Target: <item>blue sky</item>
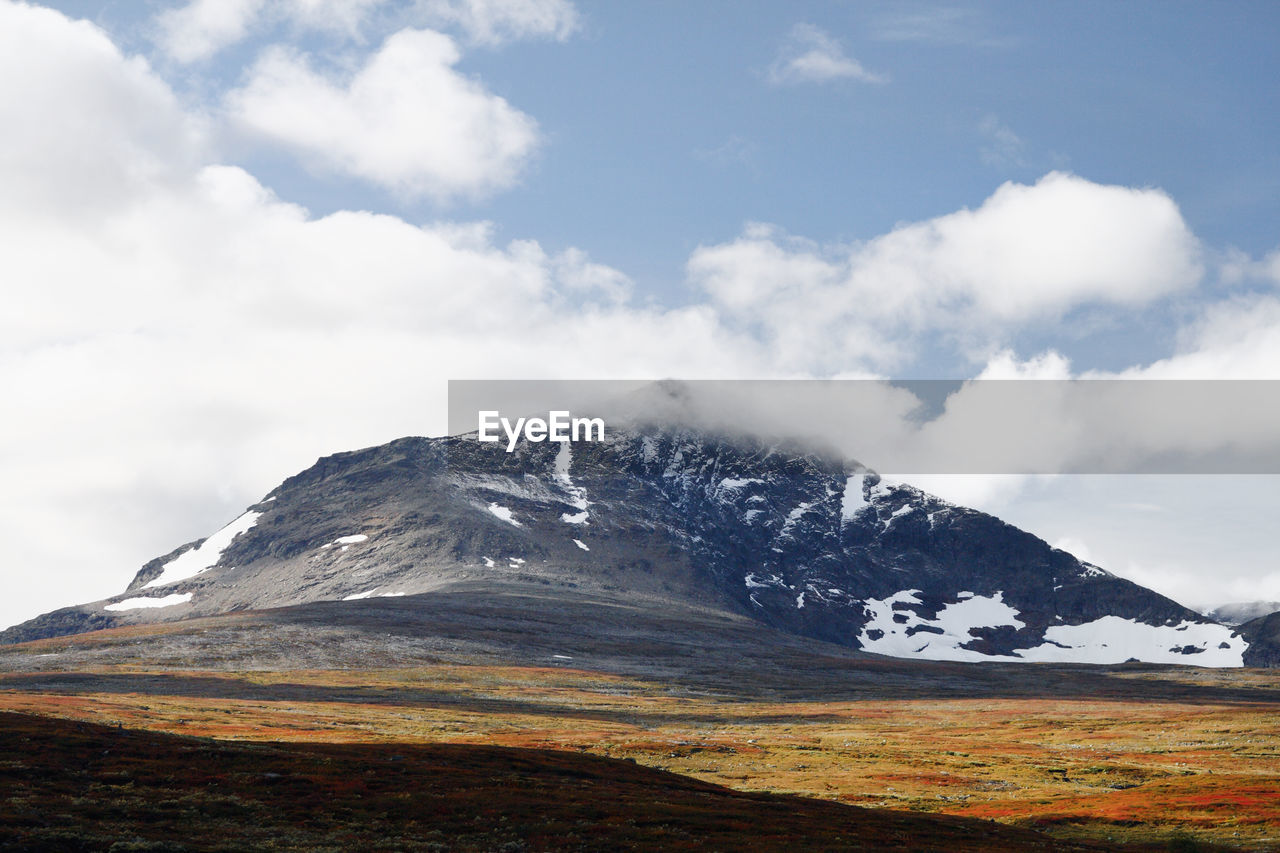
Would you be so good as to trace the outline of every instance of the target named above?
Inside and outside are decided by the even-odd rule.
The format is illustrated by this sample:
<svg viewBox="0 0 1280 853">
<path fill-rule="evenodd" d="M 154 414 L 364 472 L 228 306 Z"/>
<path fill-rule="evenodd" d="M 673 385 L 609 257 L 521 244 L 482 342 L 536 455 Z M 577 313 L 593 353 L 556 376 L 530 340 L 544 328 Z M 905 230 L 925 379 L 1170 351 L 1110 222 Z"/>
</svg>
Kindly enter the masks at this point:
<svg viewBox="0 0 1280 853">
<path fill-rule="evenodd" d="M 870 240 L 901 224 L 978 206 L 1004 181 L 1031 183 L 1051 170 L 1064 170 L 1101 184 L 1159 188 L 1172 196 L 1188 226 L 1210 251 L 1238 250 L 1260 258 L 1276 248 L 1280 200 L 1280 95 L 1276 88 L 1280 10 L 1273 3 L 582 3 L 572 35 L 466 46 L 457 68 L 538 121 L 540 139 L 514 183 L 499 192 L 445 201 L 399 195 L 269 149 L 233 144 L 224 153 L 282 196 L 320 214 L 351 208 L 385 211 L 418 223 L 442 219 L 490 220 L 499 241 L 532 238 L 551 251 L 577 246 L 632 278 L 640 296 L 674 306 L 699 300 L 684 267 L 697 246 L 731 241 L 748 222 L 763 222 L 825 246 Z M 154 15 L 163 5 L 68 1 L 51 5 L 99 21 L 124 47 L 146 54 L 187 102 L 214 110 L 226 89 L 237 85 L 261 51 L 284 40 L 339 69 L 378 47 L 378 39 L 412 17 L 392 3 L 364 23 L 359 42 L 282 23 L 265 25 L 201 63 L 175 63 L 154 43 Z M 1006 341 L 1027 356 L 1049 347 L 1069 356 L 1076 368 L 1117 370 L 1166 356 L 1190 308 L 1179 301 L 1148 304 L 1139 316 L 1088 316 L 1073 328 L 1017 330 Z M 796 27 L 813 27 L 880 81 L 844 77 L 778 84 L 769 73 Z M 918 359 L 893 366 L 900 376 L 969 376 L 976 365 L 925 343 Z"/>
<path fill-rule="evenodd" d="M 534 237 L 553 247 L 584 246 L 668 299 L 683 298 L 683 263 L 696 245 L 731 239 L 746 221 L 767 221 L 820 242 L 870 239 L 905 221 L 924 219 L 980 203 L 1004 180 L 1031 182 L 1051 169 L 1066 169 L 1098 183 L 1161 187 L 1176 199 L 1193 231 L 1213 245 L 1263 254 L 1275 248 L 1280 198 L 1280 92 L 1276 87 L 1280 9 L 1273 3 L 969 3 L 705 2 L 579 3 L 580 28 L 563 42 L 537 40 L 469 50 L 457 67 L 538 120 L 546 139 L 517 186 L 479 201 L 443 205 L 393 198 L 355 182 L 300 171 L 292 161 L 239 152 L 264 183 L 320 214 L 357 205 L 420 220 L 442 216 L 492 219 L 508 237 Z M 810 84 L 770 85 L 767 73 L 789 31 L 799 23 L 819 27 L 865 67 L 888 78 L 880 85 L 845 79 Z M 289 32 L 276 26 L 200 64 L 165 75 L 186 96 L 198 102 L 239 80 L 256 52 Z M 48 5 L 101 22 L 124 46 L 167 64 L 148 38 L 149 13 L 164 5 L 75 0 Z M 290 40 L 308 49 L 333 52 L 335 40 L 308 32 Z M 376 48 L 377 29 L 371 26 L 364 49 Z"/>
<path fill-rule="evenodd" d="M 0 373 L 24 406 L 0 435 L 5 483 L 0 536 L 24 543 L 16 561 L 49 571 L 2 621 L 64 603 L 66 578 L 84 586 L 81 600 L 116 591 L 141 562 L 211 530 L 317 455 L 441 428 L 445 379 L 470 377 L 1081 376 L 1279 379 L 1280 367 L 1280 50 L 1280 8 L 1273 3 L 908 3 L 592 2 L 588 0 L 81 0 L 35 4 L 0 0 L 0 224 L 12 242 L 0 265 L 8 312 Z M 1086 542 L 1091 525 L 1083 513 L 1037 511 L 1044 535 Z M 1020 503 L 1000 489 L 967 496 L 1009 516 L 1054 504 L 1042 489 Z M 1184 578 L 1179 594 L 1215 597 L 1187 580 L 1199 564 L 1158 555 L 1142 571 Z M 1140 544 L 1097 532 L 1094 558 L 1132 561 Z M 1239 577 L 1280 587 L 1252 542 Z"/>
</svg>

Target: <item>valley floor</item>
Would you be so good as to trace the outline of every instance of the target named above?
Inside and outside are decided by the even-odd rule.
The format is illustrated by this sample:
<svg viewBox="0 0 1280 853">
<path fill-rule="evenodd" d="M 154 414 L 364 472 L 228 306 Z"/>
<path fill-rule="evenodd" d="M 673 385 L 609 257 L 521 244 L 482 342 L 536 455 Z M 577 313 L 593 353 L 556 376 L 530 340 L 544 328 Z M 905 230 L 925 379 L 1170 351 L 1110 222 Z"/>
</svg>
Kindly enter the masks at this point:
<svg viewBox="0 0 1280 853">
<path fill-rule="evenodd" d="M 37 716 L 0 713 L 0 741 L 6 757 L 0 765 L 0 849 L 140 851 L 347 850 L 394 851 L 805 850 L 878 851 L 946 850 L 955 853 L 1033 851 L 1085 853 L 1114 847 L 1056 841 L 1043 834 L 978 820 L 857 808 L 817 799 L 737 791 L 627 762 L 562 751 L 434 743 L 245 743 L 166 735 Z"/>
<path fill-rule="evenodd" d="M 1158 849 L 1280 850 L 1280 672 L 1143 666 L 1115 668 L 926 664 L 847 655 L 819 662 L 828 681 L 807 692 L 756 661 L 761 683 L 749 684 L 726 669 L 720 679 L 660 677 L 535 650 L 536 661 L 513 663 L 422 659 L 401 667 L 198 668 L 144 663 L 135 656 L 162 636 L 187 642 L 253 619 L 236 617 L 60 638 L 0 650 L 0 710 L 50 719 L 242 742 L 343 745 L 387 752 L 444 744 L 547 750 L 564 757 L 607 757 L 681 775 L 688 783 L 754 794 L 800 795 L 830 804 L 995 820 L 1003 827 L 1036 830 L 1059 840 Z M 30 750 L 6 735 L 5 783 L 35 771 Z M 9 789 L 8 802 L 34 796 Z"/>
<path fill-rule="evenodd" d="M 1195 839 L 1248 850 L 1273 848 L 1280 833 L 1280 706 L 1019 700 L 925 700 L 852 703 L 752 703 L 672 694 L 658 685 L 566 669 L 444 667 L 353 674 L 347 672 L 227 673 L 85 673 L 26 684 L 11 675 L 3 680 L 0 708 L 47 717 L 236 741 L 404 745 L 449 743 L 549 749 L 621 758 L 743 791 L 793 793 L 858 805 L 986 818 L 1043 829 L 1063 838 L 1154 842 Z"/>
</svg>

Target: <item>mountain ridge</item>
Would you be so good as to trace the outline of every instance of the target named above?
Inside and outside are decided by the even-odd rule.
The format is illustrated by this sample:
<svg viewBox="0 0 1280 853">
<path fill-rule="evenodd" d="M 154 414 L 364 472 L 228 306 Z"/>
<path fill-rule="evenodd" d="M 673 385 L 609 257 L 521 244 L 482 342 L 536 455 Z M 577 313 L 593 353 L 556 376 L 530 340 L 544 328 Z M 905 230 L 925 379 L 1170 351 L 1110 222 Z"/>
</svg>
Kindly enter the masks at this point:
<svg viewBox="0 0 1280 853">
<path fill-rule="evenodd" d="M 465 584 L 534 584 L 544 588 L 622 594 L 661 608 L 663 601 L 689 602 L 742 614 L 782 631 L 877 653 L 933 659 L 1120 663 L 1129 660 L 1239 666 L 1250 650 L 1243 636 L 1149 590 L 1083 562 L 990 515 L 950 503 L 906 484 L 888 483 L 866 466 L 825 451 L 737 436 L 713 435 L 677 428 L 616 429 L 606 441 L 556 444 L 521 442 L 512 453 L 468 436 L 398 439 L 387 444 L 328 456 L 288 479 L 222 530 L 147 562 L 120 596 L 47 614 L 0 633 L 0 642 L 17 642 L 96 628 L 330 600 L 425 594 Z"/>
</svg>

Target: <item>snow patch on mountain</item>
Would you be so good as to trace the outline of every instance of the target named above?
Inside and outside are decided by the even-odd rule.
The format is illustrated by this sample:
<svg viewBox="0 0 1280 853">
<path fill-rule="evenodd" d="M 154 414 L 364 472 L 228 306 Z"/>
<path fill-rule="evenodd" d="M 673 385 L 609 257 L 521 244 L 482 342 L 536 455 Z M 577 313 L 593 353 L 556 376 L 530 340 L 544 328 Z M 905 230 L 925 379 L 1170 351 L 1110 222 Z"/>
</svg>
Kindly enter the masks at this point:
<svg viewBox="0 0 1280 853">
<path fill-rule="evenodd" d="M 584 543 L 578 539 L 571 540 L 583 551 L 588 551 L 591 549 Z"/>
<path fill-rule="evenodd" d="M 179 594 L 175 593 L 161 598 L 135 597 L 105 606 L 103 610 L 114 611 L 124 611 L 138 609 L 167 607 L 189 602 L 193 598 L 193 593 L 188 592 Z"/>
<path fill-rule="evenodd" d="M 749 589 L 756 589 L 774 587 L 781 587 L 785 586 L 780 576 L 775 574 L 763 580 L 759 579 L 757 575 L 753 573 L 748 573 L 744 579 L 744 585 Z"/>
<path fill-rule="evenodd" d="M 1002 591 L 988 597 L 967 591 L 957 594 L 958 601 L 942 606 L 932 620 L 921 616 L 911 606 L 923 604 L 919 590 L 904 590 L 884 599 L 869 599 L 862 603 L 870 617 L 858 638 L 864 650 L 897 657 L 974 662 L 996 660 L 1036 662 L 1116 664 L 1138 659 L 1145 662 L 1218 667 L 1241 667 L 1248 643 L 1226 626 L 1185 621 L 1176 625 L 1153 625 L 1111 615 L 1080 625 L 1055 625 L 1045 631 L 1043 644 L 1029 649 L 1013 650 L 1013 656 L 989 655 L 964 647 L 978 638 L 972 632 L 979 628 L 1026 627 L 1017 610 L 1004 603 Z"/>
<path fill-rule="evenodd" d="M 718 487 L 721 492 L 737 492 L 748 486 L 755 484 L 764 484 L 765 480 L 758 478 L 730 478 L 726 477 L 721 480 Z"/>
<path fill-rule="evenodd" d="M 841 509 L 841 515 L 842 521 L 850 521 L 861 511 L 870 506 L 864 495 L 864 482 L 866 471 L 862 470 L 848 477 L 846 483 L 842 498 Z"/>
<path fill-rule="evenodd" d="M 1061 625 L 1049 627 L 1045 632 L 1043 645 L 1015 652 L 1024 660 L 1041 662 L 1079 662 L 1103 664 L 1121 663 L 1133 659 L 1156 663 L 1186 664 L 1208 667 L 1241 667 L 1248 643 L 1226 626 L 1185 621 L 1177 625 L 1151 625 L 1111 615 L 1080 625 Z"/>
<path fill-rule="evenodd" d="M 931 620 L 922 617 L 912 610 L 908 605 L 923 605 L 919 589 L 901 591 L 885 599 L 869 599 L 862 603 L 869 617 L 858 638 L 863 648 L 867 651 L 894 656 L 953 661 L 975 661 L 992 660 L 991 656 L 961 647 L 978 639 L 970 632 L 974 629 L 1008 626 L 1016 628 L 1024 627 L 1018 611 L 1003 602 L 1003 593 L 998 591 L 992 596 L 973 595 L 963 600 L 948 604 L 938 610 L 936 618 Z"/>
<path fill-rule="evenodd" d="M 894 510 L 888 518 L 884 520 L 883 527 L 886 531 L 897 519 L 914 511 L 915 507 L 908 503 Z"/>
<path fill-rule="evenodd" d="M 569 442 L 563 442 L 560 447 L 555 460 L 555 478 L 561 487 L 569 496 L 569 504 L 580 512 L 574 513 L 562 513 L 561 521 L 568 524 L 581 525 L 589 523 L 589 517 L 588 508 L 590 504 L 586 497 L 586 490 L 574 484 L 570 475 L 570 470 L 572 463 L 572 450 Z"/>
<path fill-rule="evenodd" d="M 849 523 L 862 511 L 872 506 L 873 501 L 888 494 L 887 483 L 880 475 L 866 468 L 860 468 L 846 479 L 841 501 L 841 515 L 842 523 Z"/>
<path fill-rule="evenodd" d="M 369 536 L 362 534 L 355 534 L 353 535 L 343 536 L 334 540 L 333 544 L 346 545 L 362 543 L 368 541 Z"/>
<path fill-rule="evenodd" d="M 402 597 L 407 594 L 402 591 L 395 591 L 378 593 L 376 587 L 366 591 L 346 596 L 341 601 L 351 601 L 364 600 L 373 597 Z"/>
<path fill-rule="evenodd" d="M 785 521 L 782 529 L 779 535 L 788 535 L 791 529 L 815 503 L 813 502 L 802 502 L 790 511 Z"/>
<path fill-rule="evenodd" d="M 495 493 L 519 499 L 547 503 L 560 500 L 560 496 L 551 490 L 545 482 L 532 474 L 527 474 L 518 478 L 502 475 L 454 471 L 451 477 L 452 482 L 465 491 Z"/>
<path fill-rule="evenodd" d="M 496 517 L 516 527 L 524 526 L 514 517 L 514 513 L 510 508 L 500 505 L 495 502 L 491 502 L 487 507 L 487 510 Z"/>
<path fill-rule="evenodd" d="M 199 547 L 187 551 L 165 564 L 160 575 L 144 585 L 143 589 L 152 588 L 166 585 L 193 577 L 215 566 L 226 549 L 238 535 L 252 528 L 260 517 L 261 513 L 250 510 L 207 538 Z"/>
</svg>

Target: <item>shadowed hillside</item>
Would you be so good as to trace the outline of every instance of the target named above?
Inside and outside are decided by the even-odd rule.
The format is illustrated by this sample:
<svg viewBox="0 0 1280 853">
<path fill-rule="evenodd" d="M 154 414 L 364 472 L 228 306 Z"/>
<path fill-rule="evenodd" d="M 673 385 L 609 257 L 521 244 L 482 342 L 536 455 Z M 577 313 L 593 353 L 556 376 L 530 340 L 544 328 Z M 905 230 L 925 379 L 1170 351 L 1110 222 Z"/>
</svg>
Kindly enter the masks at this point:
<svg viewBox="0 0 1280 853">
<path fill-rule="evenodd" d="M 456 745 L 370 745 L 238 744 L 0 713 L 0 743 L 7 758 L 0 771 L 0 849 L 151 850 L 487 850 L 818 850 L 1083 851 L 1109 848 L 1056 841 L 1036 833 L 977 820 L 872 810 L 791 796 L 744 793 L 622 761 L 556 751 Z"/>
</svg>

